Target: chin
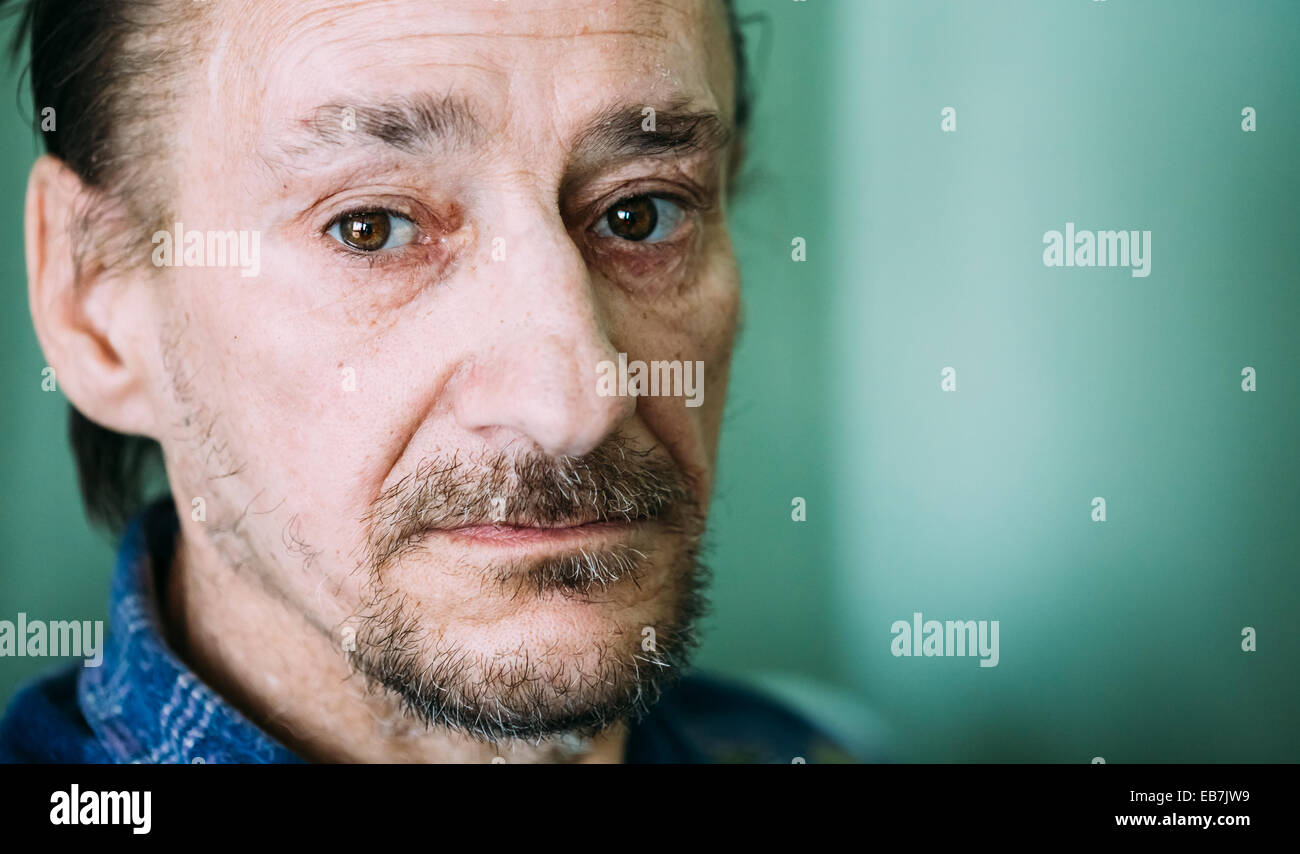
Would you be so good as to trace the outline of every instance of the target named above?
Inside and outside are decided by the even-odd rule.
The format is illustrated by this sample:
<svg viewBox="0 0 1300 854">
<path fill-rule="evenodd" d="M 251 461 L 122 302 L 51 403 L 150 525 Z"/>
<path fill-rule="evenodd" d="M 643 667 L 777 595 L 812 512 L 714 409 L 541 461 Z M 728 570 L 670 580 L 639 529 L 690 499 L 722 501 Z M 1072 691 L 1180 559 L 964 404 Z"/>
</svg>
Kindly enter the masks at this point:
<svg viewBox="0 0 1300 854">
<path fill-rule="evenodd" d="M 633 561 L 615 564 L 565 559 L 498 563 L 486 569 L 458 562 L 456 573 L 433 573 L 413 560 L 385 579 L 370 608 L 361 612 L 356 650 L 349 656 L 354 669 L 374 688 L 393 694 L 407 714 L 431 727 L 443 727 L 491 741 L 514 738 L 537 739 L 563 733 L 594 735 L 617 721 L 639 718 L 684 670 L 696 643 L 696 623 L 707 608 L 703 594 L 707 573 L 696 562 L 693 550 L 676 549 L 662 562 L 642 553 Z M 593 579 L 606 570 L 615 575 L 602 581 Z"/>
</svg>

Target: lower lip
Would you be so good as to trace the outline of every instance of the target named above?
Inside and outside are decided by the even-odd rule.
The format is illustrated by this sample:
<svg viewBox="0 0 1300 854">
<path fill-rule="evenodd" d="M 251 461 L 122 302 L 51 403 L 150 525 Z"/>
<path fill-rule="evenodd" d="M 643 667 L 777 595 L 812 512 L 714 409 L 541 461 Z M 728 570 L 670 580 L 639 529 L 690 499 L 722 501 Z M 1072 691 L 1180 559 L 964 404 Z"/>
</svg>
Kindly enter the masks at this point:
<svg viewBox="0 0 1300 854">
<path fill-rule="evenodd" d="M 632 529 L 633 522 L 601 522 L 569 527 L 550 528 L 483 525 L 444 530 L 439 532 L 457 539 L 466 540 L 487 544 L 506 545 L 534 545 L 576 543 L 598 537 L 605 538 L 619 534 L 625 534 Z"/>
</svg>

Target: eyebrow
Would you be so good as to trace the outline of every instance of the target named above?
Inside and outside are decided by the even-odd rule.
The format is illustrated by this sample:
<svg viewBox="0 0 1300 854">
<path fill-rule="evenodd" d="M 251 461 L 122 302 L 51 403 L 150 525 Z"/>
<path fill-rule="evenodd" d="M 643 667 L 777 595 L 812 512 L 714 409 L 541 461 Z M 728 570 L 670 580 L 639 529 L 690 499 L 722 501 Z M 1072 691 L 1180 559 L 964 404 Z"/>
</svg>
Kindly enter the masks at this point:
<svg viewBox="0 0 1300 854">
<path fill-rule="evenodd" d="M 572 159 L 599 160 L 669 155 L 682 156 L 698 152 L 713 153 L 723 148 L 732 140 L 733 132 L 716 111 L 689 109 L 684 101 L 674 101 L 662 106 L 615 104 L 599 112 L 579 134 L 572 148 Z"/>
<path fill-rule="evenodd" d="M 317 148 L 345 147 L 361 142 L 378 143 L 409 154 L 419 153 L 437 146 L 458 146 L 479 141 L 486 133 L 467 100 L 455 95 L 440 96 L 425 95 L 381 104 L 334 102 L 321 105 L 295 123 L 294 134 L 282 148 L 289 157 L 300 157 Z"/>
<path fill-rule="evenodd" d="M 375 143 L 413 155 L 439 148 L 458 148 L 482 142 L 489 133 L 465 97 L 426 95 L 379 104 L 326 103 L 295 123 L 294 133 L 281 149 L 290 159 L 304 156 L 316 149 Z M 570 149 L 570 160 L 583 162 L 663 156 L 682 156 L 698 152 L 717 152 L 731 142 L 734 133 L 715 110 L 690 108 L 684 98 L 658 105 L 613 104 L 598 111 L 576 135 Z"/>
</svg>

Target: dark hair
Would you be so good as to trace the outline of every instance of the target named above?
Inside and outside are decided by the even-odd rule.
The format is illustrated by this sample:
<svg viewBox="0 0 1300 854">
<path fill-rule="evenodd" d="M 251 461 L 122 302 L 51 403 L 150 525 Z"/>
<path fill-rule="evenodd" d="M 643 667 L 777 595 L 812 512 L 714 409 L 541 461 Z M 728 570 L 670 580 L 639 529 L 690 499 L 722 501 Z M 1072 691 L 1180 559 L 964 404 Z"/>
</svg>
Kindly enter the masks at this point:
<svg viewBox="0 0 1300 854">
<path fill-rule="evenodd" d="M 87 186 L 115 199 L 130 216 L 148 223 L 166 223 L 167 215 L 154 202 L 165 198 L 163 188 L 139 166 L 162 154 L 159 136 L 149 123 L 166 107 L 166 82 L 175 79 L 198 40 L 190 26 L 202 5 L 174 0 L 21 0 L 17 5 L 21 19 L 12 38 L 11 55 L 18 60 L 27 52 L 35 124 L 39 127 L 45 108 L 53 108 L 57 131 L 40 133 L 47 152 L 63 161 Z M 97 424 L 70 405 L 68 429 L 87 517 L 117 534 L 149 498 L 151 476 L 161 469 L 161 448 L 149 437 L 122 434 Z M 751 107 L 743 38 L 733 0 L 723 0 L 729 25 L 735 69 L 735 124 L 741 136 L 748 125 Z"/>
<path fill-rule="evenodd" d="M 738 132 L 742 134 L 748 128 L 752 108 L 752 104 L 744 37 L 740 20 L 735 9 L 735 0 L 723 0 L 727 17 L 734 65 L 734 122 Z"/>
</svg>

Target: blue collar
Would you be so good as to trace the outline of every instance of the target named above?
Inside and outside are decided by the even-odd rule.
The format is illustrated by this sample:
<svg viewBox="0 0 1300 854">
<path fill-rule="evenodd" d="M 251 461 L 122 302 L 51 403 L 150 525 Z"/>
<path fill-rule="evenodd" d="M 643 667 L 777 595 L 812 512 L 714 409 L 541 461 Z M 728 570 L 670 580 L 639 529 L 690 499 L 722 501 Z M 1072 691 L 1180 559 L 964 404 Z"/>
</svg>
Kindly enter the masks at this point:
<svg viewBox="0 0 1300 854">
<path fill-rule="evenodd" d="M 174 553 L 179 525 L 170 496 L 155 503 L 132 519 L 122 540 L 111 586 L 109 608 L 111 631 L 106 639 L 103 663 L 98 667 L 81 669 L 77 686 L 79 704 L 86 721 L 114 762 L 132 763 L 299 763 L 304 761 L 256 726 L 200 680 L 166 644 L 159 608 L 158 565 L 166 571 Z"/>
</svg>

